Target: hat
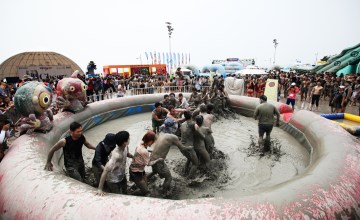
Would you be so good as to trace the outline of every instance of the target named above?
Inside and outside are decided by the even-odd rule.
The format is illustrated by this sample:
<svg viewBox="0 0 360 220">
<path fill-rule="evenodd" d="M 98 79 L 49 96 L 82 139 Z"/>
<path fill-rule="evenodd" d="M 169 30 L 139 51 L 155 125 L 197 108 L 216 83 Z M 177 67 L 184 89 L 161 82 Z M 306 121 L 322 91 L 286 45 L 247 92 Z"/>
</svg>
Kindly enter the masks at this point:
<svg viewBox="0 0 360 220">
<path fill-rule="evenodd" d="M 339 88 L 344 89 L 345 87 L 346 86 L 341 86 L 343 85 L 339 86 Z"/>
<path fill-rule="evenodd" d="M 296 85 L 296 83 L 294 82 L 292 83 L 290 84 L 292 85 Z"/>
<path fill-rule="evenodd" d="M 28 75 L 24 75 L 22 79 L 23 80 L 32 80 L 32 77 Z"/>
<path fill-rule="evenodd" d="M 166 118 L 165 122 L 164 123 L 166 127 L 170 127 L 174 126 L 175 123 L 172 118 Z"/>
</svg>

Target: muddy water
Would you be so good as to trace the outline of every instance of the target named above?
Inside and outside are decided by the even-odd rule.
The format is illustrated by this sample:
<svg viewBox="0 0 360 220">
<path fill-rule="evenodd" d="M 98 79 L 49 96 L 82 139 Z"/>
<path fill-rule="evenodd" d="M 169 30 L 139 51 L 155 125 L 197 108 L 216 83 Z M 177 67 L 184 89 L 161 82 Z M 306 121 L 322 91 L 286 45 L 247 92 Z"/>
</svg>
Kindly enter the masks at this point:
<svg viewBox="0 0 360 220">
<path fill-rule="evenodd" d="M 201 167 L 197 173 L 197 178 L 190 181 L 184 177 L 184 171 L 185 159 L 175 146 L 173 147 L 168 154 L 166 161 L 171 171 L 173 178 L 171 199 L 185 199 L 211 197 L 235 197 L 256 192 L 289 180 L 304 171 L 309 163 L 309 153 L 290 135 L 278 128 L 274 128 L 272 134 L 272 146 L 275 146 L 275 154 L 268 153 L 262 156 L 257 149 L 257 121 L 241 116 L 235 118 L 227 119 L 221 119 L 214 123 L 212 128 L 215 141 L 215 146 L 217 150 L 212 156 L 212 165 L 211 171 Z M 146 131 L 151 129 L 150 113 L 145 113 L 114 120 L 98 126 L 85 132 L 85 136 L 89 142 L 95 145 L 109 132 L 115 133 L 121 130 L 127 130 L 130 134 L 130 140 L 129 149 L 132 154 Z M 162 198 L 161 188 L 162 180 L 156 176 L 149 186 L 152 197 L 157 197 Z M 84 147 L 84 160 L 90 168 L 94 152 Z M 147 167 L 146 171 L 151 173 L 151 167 Z M 132 160 L 128 158 L 128 166 Z"/>
</svg>

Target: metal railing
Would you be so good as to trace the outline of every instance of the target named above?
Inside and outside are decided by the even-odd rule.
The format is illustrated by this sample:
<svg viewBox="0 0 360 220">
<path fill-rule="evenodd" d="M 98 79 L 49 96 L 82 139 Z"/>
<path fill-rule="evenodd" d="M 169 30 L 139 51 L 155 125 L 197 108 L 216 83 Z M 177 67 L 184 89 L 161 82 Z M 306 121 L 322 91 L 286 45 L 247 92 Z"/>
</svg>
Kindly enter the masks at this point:
<svg viewBox="0 0 360 220">
<path fill-rule="evenodd" d="M 193 86 L 160 86 L 158 87 L 138 88 L 134 88 L 127 90 L 125 96 L 141 95 L 146 94 L 168 93 L 191 93 L 192 91 Z M 98 94 L 94 94 L 90 96 L 88 96 L 88 102 L 94 102 L 103 100 L 120 98 L 116 92 L 104 92 L 106 93 L 99 92 Z M 201 89 L 207 88 L 208 90 L 211 86 L 202 86 Z"/>
</svg>

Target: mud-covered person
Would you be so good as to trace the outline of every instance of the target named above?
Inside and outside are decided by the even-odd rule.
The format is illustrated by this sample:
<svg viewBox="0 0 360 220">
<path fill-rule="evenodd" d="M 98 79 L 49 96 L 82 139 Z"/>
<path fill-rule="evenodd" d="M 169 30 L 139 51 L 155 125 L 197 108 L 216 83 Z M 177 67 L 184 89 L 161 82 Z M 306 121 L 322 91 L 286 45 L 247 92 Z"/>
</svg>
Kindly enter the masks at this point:
<svg viewBox="0 0 360 220">
<path fill-rule="evenodd" d="M 275 119 L 274 121 L 274 116 L 276 116 L 276 126 L 280 126 L 279 125 L 280 114 L 277 108 L 273 105 L 269 103 L 267 103 L 267 96 L 263 95 L 259 97 L 260 101 L 260 105 L 257 106 L 254 113 L 254 118 L 259 121 L 258 126 L 259 139 L 258 141 L 260 149 L 263 151 L 262 154 L 265 152 L 270 150 L 270 135 L 274 125 Z M 264 144 L 263 137 L 266 132 L 265 144 L 266 143 L 264 147 Z"/>
<path fill-rule="evenodd" d="M 162 105 L 162 107 L 168 109 L 171 104 L 170 100 L 170 96 L 167 94 L 165 94 L 163 98 L 165 98 L 161 101 L 160 102 Z"/>
<path fill-rule="evenodd" d="M 163 192 L 166 197 L 170 194 L 170 190 L 172 178 L 170 171 L 164 160 L 166 157 L 169 151 L 171 146 L 175 145 L 177 147 L 182 151 L 189 150 L 193 149 L 193 147 L 186 147 L 181 143 L 179 139 L 176 135 L 162 132 L 160 132 L 155 143 L 154 144 L 152 153 L 150 157 L 150 161 L 156 161 L 160 159 L 163 159 L 158 162 L 153 165 L 152 164 L 152 169 L 153 173 L 151 175 L 159 174 L 160 178 L 165 178 L 163 185 Z"/>
<path fill-rule="evenodd" d="M 132 162 L 129 168 L 129 171 L 130 181 L 133 181 L 140 190 L 139 194 L 144 196 L 148 196 L 150 192 L 149 192 L 148 188 L 147 179 L 145 171 L 145 166 L 151 166 L 155 164 L 160 161 L 162 161 L 165 159 L 161 158 L 156 159 L 158 160 L 150 161 L 150 154 L 147 149 L 150 146 L 155 142 L 156 138 L 155 132 L 149 131 L 143 136 L 141 143 L 136 147 Z"/>
<path fill-rule="evenodd" d="M 106 164 L 108 162 L 110 153 L 116 148 L 117 143 L 121 145 L 121 139 L 123 138 L 124 134 L 122 134 L 126 131 L 121 131 L 116 134 L 108 133 L 105 137 L 103 141 L 99 142 L 99 143 L 96 147 L 95 153 L 92 162 L 92 170 L 94 174 L 96 181 L 96 186 L 98 186 L 100 181 L 100 179 Z M 133 156 L 126 148 L 127 152 L 127 157 L 132 158 Z"/>
<path fill-rule="evenodd" d="M 84 182 L 85 176 L 85 167 L 82 152 L 82 148 L 84 144 L 87 148 L 95 150 L 96 148 L 91 144 L 87 141 L 83 134 L 83 129 L 80 123 L 76 122 L 70 123 L 70 135 L 60 140 L 50 149 L 45 167 L 46 170 L 52 171 L 53 167 L 51 162 L 54 152 L 62 148 L 63 148 L 64 158 L 64 163 L 67 173 L 70 177 L 82 182 Z"/>
<path fill-rule="evenodd" d="M 97 195 L 104 196 L 103 188 L 106 180 L 106 182 L 109 192 L 118 194 L 120 193 L 127 194 L 127 179 L 125 174 L 126 166 L 126 161 L 127 157 L 132 158 L 134 157 L 129 153 L 128 146 L 130 139 L 130 134 L 126 131 L 121 131 L 116 134 L 116 145 L 115 149 L 111 152 L 111 156 L 109 160 L 106 164 L 104 168 L 99 182 L 98 191 Z"/>
<path fill-rule="evenodd" d="M 211 113 L 212 107 L 213 105 L 209 103 L 208 105 L 203 105 L 205 104 L 200 105 L 200 114 L 198 114 L 203 116 L 203 125 L 211 130 L 211 126 L 213 122 L 214 118 L 214 115 L 208 113 L 209 109 L 211 109 L 210 111 Z M 212 153 L 215 143 L 214 144 L 214 139 L 211 131 L 205 137 L 205 145 L 206 149 L 209 153 L 210 154 Z"/>
<path fill-rule="evenodd" d="M 222 104 L 222 108 L 224 109 L 228 109 L 228 104 L 229 100 L 228 102 L 229 98 L 228 94 L 224 89 L 224 85 L 220 85 L 218 90 L 218 94 Z"/>
<path fill-rule="evenodd" d="M 193 87 L 192 90 L 192 92 L 189 99 L 189 104 L 195 107 L 196 109 L 201 103 L 201 97 L 199 93 L 197 92 L 196 88 Z"/>
<path fill-rule="evenodd" d="M 194 136 L 195 132 L 197 132 L 195 129 L 195 123 L 192 119 L 192 115 L 189 111 L 185 111 L 187 112 L 184 112 L 185 122 L 181 124 L 180 131 L 181 129 L 181 142 L 184 146 L 193 148 L 194 144 Z M 198 158 L 194 149 L 189 149 L 185 150 L 180 150 L 183 155 L 187 158 L 187 161 L 185 167 L 185 174 L 191 162 L 191 166 L 190 169 L 188 173 L 188 178 L 192 179 L 194 176 L 198 167 L 199 163 L 199 162 Z"/>
<path fill-rule="evenodd" d="M 154 133 L 159 132 L 159 128 L 163 123 L 165 120 L 166 115 L 170 112 L 165 108 L 163 108 L 161 103 L 157 102 L 156 104 L 155 102 L 155 108 L 152 112 L 152 123 L 153 131 Z"/>
<path fill-rule="evenodd" d="M 194 137 L 194 148 L 201 162 L 208 168 L 209 168 L 210 159 L 210 155 L 206 148 L 205 141 L 206 136 L 212 133 L 211 129 L 208 129 L 210 128 L 204 126 L 203 123 L 204 119 L 202 115 L 199 115 L 195 117 L 195 130 L 198 132 L 195 132 Z"/>
</svg>

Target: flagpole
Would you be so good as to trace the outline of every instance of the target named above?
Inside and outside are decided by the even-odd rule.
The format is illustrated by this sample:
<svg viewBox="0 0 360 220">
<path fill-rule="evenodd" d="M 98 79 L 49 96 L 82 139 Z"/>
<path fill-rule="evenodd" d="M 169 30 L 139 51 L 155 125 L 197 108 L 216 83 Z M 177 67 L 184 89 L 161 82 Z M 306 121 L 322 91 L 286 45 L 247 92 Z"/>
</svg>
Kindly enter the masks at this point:
<svg viewBox="0 0 360 220">
<path fill-rule="evenodd" d="M 169 73 L 170 74 L 171 74 L 172 62 L 173 64 L 171 53 L 171 36 L 174 29 L 172 26 L 171 22 L 165 22 L 167 26 L 168 30 L 169 42 L 169 46 L 170 58 Z"/>
</svg>

